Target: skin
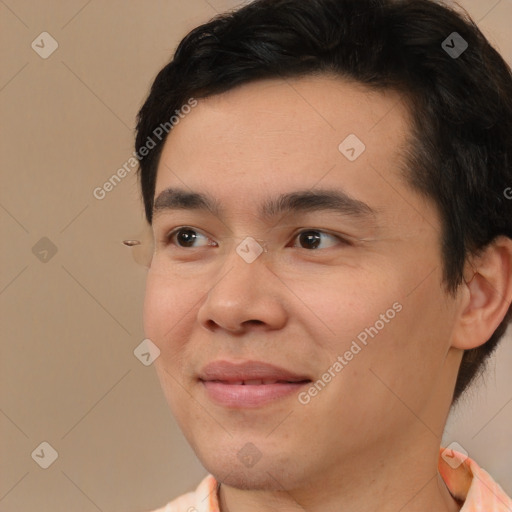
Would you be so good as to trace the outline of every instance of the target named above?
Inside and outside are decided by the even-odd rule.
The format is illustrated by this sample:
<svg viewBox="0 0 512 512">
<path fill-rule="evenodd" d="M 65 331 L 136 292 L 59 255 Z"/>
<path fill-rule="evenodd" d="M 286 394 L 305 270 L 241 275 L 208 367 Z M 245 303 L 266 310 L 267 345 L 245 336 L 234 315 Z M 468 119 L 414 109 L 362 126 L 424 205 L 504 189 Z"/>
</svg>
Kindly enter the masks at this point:
<svg viewBox="0 0 512 512">
<path fill-rule="evenodd" d="M 226 209 L 223 218 L 197 211 L 164 211 L 154 217 L 155 252 L 148 272 L 144 312 L 145 333 L 162 351 L 155 364 L 164 394 L 184 434 L 205 468 L 221 483 L 219 498 L 222 511 L 260 510 L 419 512 L 460 510 L 437 473 L 440 443 L 463 350 L 485 342 L 504 316 L 510 297 L 511 246 L 504 240 L 482 258 L 482 274 L 476 261 L 466 268 L 467 281 L 454 298 L 445 292 L 442 280 L 439 216 L 433 204 L 412 190 L 399 174 L 410 125 L 407 108 L 395 92 L 371 92 L 360 85 L 325 76 L 287 80 L 267 80 L 249 84 L 200 102 L 172 131 L 164 146 L 158 170 L 155 196 L 171 185 L 210 194 Z M 320 393 L 303 406 L 294 395 L 254 409 L 227 408 L 211 402 L 197 376 L 204 365 L 215 360 L 268 362 L 319 379 L 348 348 L 359 333 L 372 325 L 397 301 L 403 307 Z M 340 189 L 377 211 L 373 224 L 326 212 L 280 217 L 269 222 L 258 217 L 259 205 L 271 195 L 316 187 Z M 178 226 L 190 226 L 219 243 L 220 247 L 205 246 L 204 237 L 191 249 L 165 244 L 165 235 Z M 270 242 L 272 249 L 248 265 L 234 249 L 247 236 Z M 367 148 L 353 163 L 343 156 L 337 146 L 352 132 L 362 140 Z M 319 248 L 311 248 L 294 235 L 303 228 L 324 231 Z M 253 467 L 246 467 L 236 454 L 250 441 L 262 455 Z M 329 234 L 351 235 L 352 245 L 341 243 Z"/>
</svg>

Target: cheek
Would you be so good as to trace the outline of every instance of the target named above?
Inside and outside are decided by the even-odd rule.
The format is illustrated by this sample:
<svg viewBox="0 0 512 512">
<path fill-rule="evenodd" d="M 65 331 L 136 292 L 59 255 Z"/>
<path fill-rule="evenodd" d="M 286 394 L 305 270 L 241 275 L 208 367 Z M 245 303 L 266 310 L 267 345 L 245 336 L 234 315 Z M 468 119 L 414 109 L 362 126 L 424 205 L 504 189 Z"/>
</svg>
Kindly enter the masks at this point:
<svg viewBox="0 0 512 512">
<path fill-rule="evenodd" d="M 413 378 L 438 369 L 447 348 L 450 326 L 450 305 L 443 297 L 437 284 L 438 274 L 433 274 L 431 282 L 426 282 L 412 293 L 414 278 L 413 273 L 405 274 L 396 269 L 385 273 L 378 269 L 365 269 L 365 271 L 344 272 L 328 279 L 319 279 L 315 288 L 299 287 L 293 289 L 306 305 L 307 318 L 312 318 L 303 324 L 311 327 L 320 325 L 327 336 L 320 336 L 318 331 L 310 331 L 310 338 L 322 346 L 333 363 L 338 355 L 343 355 L 348 349 L 358 353 L 353 356 L 349 353 L 351 372 L 345 372 L 347 377 L 357 371 L 359 379 L 371 369 L 394 380 L 400 375 L 404 375 L 404 382 Z"/>
<path fill-rule="evenodd" d="M 163 330 L 163 324 L 165 321 L 164 309 L 162 301 L 162 291 L 156 280 L 149 272 L 148 274 L 146 284 L 143 311 L 143 323 L 145 336 L 150 339 L 155 343 L 159 344 L 158 341 L 162 338 Z"/>
<path fill-rule="evenodd" d="M 173 334 L 177 334 L 180 327 L 180 320 L 183 320 L 190 308 L 187 307 L 187 303 L 178 282 L 171 283 L 170 280 L 149 271 L 147 277 L 144 302 L 143 317 L 144 332 L 146 337 L 150 339 L 160 348 L 161 352 L 165 352 L 172 348 L 176 348 L 176 344 L 167 343 L 169 339 L 176 338 Z"/>
<path fill-rule="evenodd" d="M 182 396 L 184 379 L 182 364 L 183 353 L 186 348 L 186 343 L 180 340 L 188 339 L 183 330 L 185 323 L 179 320 L 183 320 L 190 308 L 183 299 L 179 286 L 173 285 L 165 278 L 150 271 L 147 276 L 143 313 L 144 334 L 160 349 L 160 355 L 154 362 L 155 369 L 165 396 L 172 410 L 177 414 L 180 409 L 179 405 L 186 397 Z"/>
<path fill-rule="evenodd" d="M 370 328 L 377 323 L 378 331 L 385 331 L 389 324 L 383 324 L 379 316 L 390 310 L 390 314 L 385 318 L 400 316 L 392 307 L 399 296 L 395 282 L 394 286 L 368 269 L 346 269 L 333 273 L 331 268 L 329 275 L 315 280 L 314 287 L 310 283 L 302 285 L 293 282 L 290 286 L 303 305 L 303 325 L 308 329 L 312 329 L 309 333 L 310 340 L 316 340 L 323 345 L 334 358 L 349 348 L 352 342 L 360 333 L 363 340 L 366 329 Z M 395 320 L 391 319 L 390 324 Z"/>
<path fill-rule="evenodd" d="M 371 343 L 368 365 L 373 373 L 373 393 L 383 392 L 392 401 L 396 399 L 395 394 L 414 411 L 419 412 L 442 378 L 444 361 L 449 348 L 453 317 L 453 305 L 443 294 L 437 284 L 437 273 L 430 282 L 426 282 L 409 295 L 401 297 L 402 310 L 396 316 Z M 388 393 L 384 388 L 388 388 L 393 393 Z"/>
</svg>

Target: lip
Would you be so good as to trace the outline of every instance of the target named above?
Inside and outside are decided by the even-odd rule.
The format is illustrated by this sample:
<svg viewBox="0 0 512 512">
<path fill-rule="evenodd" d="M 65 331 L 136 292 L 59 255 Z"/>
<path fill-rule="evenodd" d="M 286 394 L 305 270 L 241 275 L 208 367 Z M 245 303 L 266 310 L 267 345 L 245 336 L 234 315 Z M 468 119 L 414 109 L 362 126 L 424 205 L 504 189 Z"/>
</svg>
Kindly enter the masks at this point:
<svg viewBox="0 0 512 512">
<path fill-rule="evenodd" d="M 204 387 L 209 398 L 214 402 L 225 407 L 240 408 L 249 408 L 258 407 L 281 398 L 284 398 L 299 391 L 304 386 L 308 385 L 311 381 L 308 375 L 296 373 L 281 367 L 259 361 L 248 361 L 241 363 L 234 363 L 223 360 L 207 364 L 201 371 L 199 375 L 199 380 Z M 267 383 L 257 382 L 253 381 L 267 381 Z"/>
<path fill-rule="evenodd" d="M 204 366 L 199 375 L 200 380 L 207 381 L 221 381 L 226 383 L 249 380 L 278 380 L 292 382 L 297 382 L 311 379 L 308 375 L 296 373 L 281 367 L 259 361 L 248 361 L 241 363 L 235 363 L 224 360 L 218 360 L 210 363 Z"/>
</svg>

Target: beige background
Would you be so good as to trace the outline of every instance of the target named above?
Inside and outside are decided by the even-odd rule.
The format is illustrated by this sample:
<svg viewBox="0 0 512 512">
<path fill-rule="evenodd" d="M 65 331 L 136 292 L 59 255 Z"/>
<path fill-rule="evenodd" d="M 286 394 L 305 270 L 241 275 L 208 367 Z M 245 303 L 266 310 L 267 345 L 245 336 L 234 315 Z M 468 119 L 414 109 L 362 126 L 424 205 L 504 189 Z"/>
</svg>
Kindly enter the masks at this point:
<svg viewBox="0 0 512 512">
<path fill-rule="evenodd" d="M 1 347 L 0 425 L 1 434 L 0 477 L 0 512 L 29 511 L 142 511 L 156 507 L 193 488 L 206 473 L 192 453 L 168 409 L 152 366 L 145 367 L 132 353 L 144 337 L 141 321 L 145 270 L 136 265 L 121 240 L 139 235 L 144 223 L 134 171 L 102 200 L 93 197 L 93 190 L 104 183 L 132 154 L 134 118 L 156 73 L 168 61 L 178 41 L 190 29 L 237 2 L 227 0 L 162 0 L 56 1 L 0 0 L 0 31 L 1 43 L 0 96 L 2 173 L 0 199 L 0 219 L 3 250 L 0 269 Z M 486 376 L 486 387 L 473 393 L 473 401 L 459 408 L 449 422 L 444 442 L 457 441 L 512 494 L 512 383 L 509 370 L 512 366 L 511 330 Z M 512 63 L 512 0 L 470 0 L 462 2 L 507 60 Z M 60 46 L 51 56 L 44 60 L 30 46 L 42 31 L 50 33 Z M 58 459 L 45 471 L 30 456 L 46 440 L 58 453 Z M 48 245 L 42 238 L 47 237 L 57 248 L 55 255 L 41 253 Z"/>
</svg>

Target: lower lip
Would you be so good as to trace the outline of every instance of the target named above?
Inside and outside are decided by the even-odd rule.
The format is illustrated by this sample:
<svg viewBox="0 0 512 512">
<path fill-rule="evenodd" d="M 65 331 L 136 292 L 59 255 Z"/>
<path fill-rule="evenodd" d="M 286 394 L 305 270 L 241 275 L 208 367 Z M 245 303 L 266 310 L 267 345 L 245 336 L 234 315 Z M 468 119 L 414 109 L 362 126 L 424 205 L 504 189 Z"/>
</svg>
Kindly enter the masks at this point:
<svg viewBox="0 0 512 512">
<path fill-rule="evenodd" d="M 278 399 L 286 397 L 299 392 L 301 388 L 310 384 L 310 382 L 286 383 L 281 383 L 254 385 L 230 384 L 217 381 L 201 381 L 207 393 L 211 400 L 223 406 L 237 408 L 246 408 L 257 407 Z"/>
</svg>

